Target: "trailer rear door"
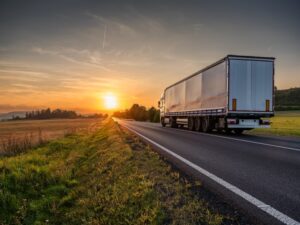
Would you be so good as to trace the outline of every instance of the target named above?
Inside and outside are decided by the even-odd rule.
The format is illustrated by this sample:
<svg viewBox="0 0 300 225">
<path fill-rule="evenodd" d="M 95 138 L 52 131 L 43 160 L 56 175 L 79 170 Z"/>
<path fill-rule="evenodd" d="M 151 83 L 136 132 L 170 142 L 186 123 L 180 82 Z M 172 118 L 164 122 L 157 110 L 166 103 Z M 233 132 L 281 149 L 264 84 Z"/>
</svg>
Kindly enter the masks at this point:
<svg viewBox="0 0 300 225">
<path fill-rule="evenodd" d="M 237 58 L 229 59 L 229 80 L 228 84 L 229 88 L 229 111 L 250 112 L 273 112 L 273 91 L 274 81 L 273 77 L 274 63 L 274 59 Z"/>
</svg>

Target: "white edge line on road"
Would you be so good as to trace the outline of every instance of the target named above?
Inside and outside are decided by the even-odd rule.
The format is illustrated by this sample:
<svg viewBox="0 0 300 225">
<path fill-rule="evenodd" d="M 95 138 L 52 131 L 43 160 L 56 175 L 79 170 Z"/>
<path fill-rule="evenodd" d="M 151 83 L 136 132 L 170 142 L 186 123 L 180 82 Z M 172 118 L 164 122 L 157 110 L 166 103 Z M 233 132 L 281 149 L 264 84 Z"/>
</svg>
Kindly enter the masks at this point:
<svg viewBox="0 0 300 225">
<path fill-rule="evenodd" d="M 237 187 L 229 183 L 215 175 L 211 173 L 197 165 L 191 162 L 161 145 L 150 139 L 133 129 L 123 124 L 119 123 L 120 124 L 139 136 L 143 138 L 152 144 L 171 155 L 202 174 L 208 177 L 220 185 L 231 191 L 237 195 L 241 197 L 247 201 L 280 221 L 285 224 L 290 225 L 300 225 L 300 223 L 297 221 L 284 214 L 267 204 L 261 201 L 249 194 L 243 191 Z"/>
<path fill-rule="evenodd" d="M 285 149 L 296 151 L 300 151 L 300 149 L 298 148 L 289 147 L 277 145 L 271 144 L 260 142 L 252 141 L 243 139 L 228 137 L 219 135 L 204 133 L 200 133 L 195 131 L 185 130 L 176 129 L 176 130 L 184 132 L 188 132 L 196 134 L 209 136 L 221 138 L 226 139 L 238 141 L 250 143 L 255 144 L 262 145 L 270 147 L 273 147 Z"/>
</svg>

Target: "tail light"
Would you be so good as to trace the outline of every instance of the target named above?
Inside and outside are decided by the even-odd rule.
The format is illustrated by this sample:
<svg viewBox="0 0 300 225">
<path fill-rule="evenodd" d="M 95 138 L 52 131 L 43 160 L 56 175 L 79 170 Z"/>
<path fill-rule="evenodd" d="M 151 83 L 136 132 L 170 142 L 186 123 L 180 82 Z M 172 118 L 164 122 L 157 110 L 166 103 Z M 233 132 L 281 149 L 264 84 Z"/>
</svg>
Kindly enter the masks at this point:
<svg viewBox="0 0 300 225">
<path fill-rule="evenodd" d="M 234 97 L 234 99 L 232 99 L 232 110 L 235 111 L 236 111 L 236 107 L 237 101 Z"/>
<path fill-rule="evenodd" d="M 232 118 L 228 118 L 227 120 L 227 124 L 237 124 L 238 120 L 237 122 L 237 119 Z"/>
<path fill-rule="evenodd" d="M 266 110 L 266 112 L 269 112 L 270 110 L 270 100 L 266 100 L 265 104 Z"/>
</svg>

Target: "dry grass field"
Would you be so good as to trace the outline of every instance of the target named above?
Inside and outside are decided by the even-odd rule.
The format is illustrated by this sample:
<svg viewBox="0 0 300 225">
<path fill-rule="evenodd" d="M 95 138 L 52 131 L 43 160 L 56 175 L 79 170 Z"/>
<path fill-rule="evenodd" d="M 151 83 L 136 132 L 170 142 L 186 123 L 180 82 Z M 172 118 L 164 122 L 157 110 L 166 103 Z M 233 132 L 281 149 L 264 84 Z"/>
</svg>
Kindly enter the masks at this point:
<svg viewBox="0 0 300 225">
<path fill-rule="evenodd" d="M 0 122 L 0 155 L 3 154 L 7 155 L 11 153 L 12 154 L 22 152 L 26 149 L 45 142 L 51 140 L 71 134 L 77 132 L 83 131 L 88 132 L 93 130 L 99 126 L 101 119 L 54 119 L 50 120 L 30 120 L 12 121 Z"/>
</svg>

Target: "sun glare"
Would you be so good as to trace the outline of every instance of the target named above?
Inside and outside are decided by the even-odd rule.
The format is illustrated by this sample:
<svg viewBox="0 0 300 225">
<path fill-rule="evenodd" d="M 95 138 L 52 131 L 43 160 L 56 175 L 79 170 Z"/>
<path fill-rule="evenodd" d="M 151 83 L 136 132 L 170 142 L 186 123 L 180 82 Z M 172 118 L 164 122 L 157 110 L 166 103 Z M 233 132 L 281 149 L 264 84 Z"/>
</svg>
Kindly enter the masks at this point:
<svg viewBox="0 0 300 225">
<path fill-rule="evenodd" d="M 107 94 L 103 96 L 104 100 L 104 105 L 106 109 L 115 109 L 117 106 L 117 99 L 115 95 L 111 94 Z"/>
</svg>

